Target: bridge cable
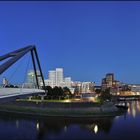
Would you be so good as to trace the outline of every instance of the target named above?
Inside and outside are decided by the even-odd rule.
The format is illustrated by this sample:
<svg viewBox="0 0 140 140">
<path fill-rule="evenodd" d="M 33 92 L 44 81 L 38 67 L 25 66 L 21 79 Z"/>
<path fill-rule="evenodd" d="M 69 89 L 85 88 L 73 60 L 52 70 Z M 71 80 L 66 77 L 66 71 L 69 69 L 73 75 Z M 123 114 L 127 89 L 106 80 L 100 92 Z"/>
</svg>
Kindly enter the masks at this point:
<svg viewBox="0 0 140 140">
<path fill-rule="evenodd" d="M 19 68 L 21 68 L 21 65 L 24 63 L 19 62 L 19 63 L 15 69 L 15 71 L 13 71 L 13 73 L 8 77 L 10 78 L 7 78 L 9 82 L 10 82 L 13 77 Z M 22 60 L 23 62 L 23 59 Z"/>
</svg>

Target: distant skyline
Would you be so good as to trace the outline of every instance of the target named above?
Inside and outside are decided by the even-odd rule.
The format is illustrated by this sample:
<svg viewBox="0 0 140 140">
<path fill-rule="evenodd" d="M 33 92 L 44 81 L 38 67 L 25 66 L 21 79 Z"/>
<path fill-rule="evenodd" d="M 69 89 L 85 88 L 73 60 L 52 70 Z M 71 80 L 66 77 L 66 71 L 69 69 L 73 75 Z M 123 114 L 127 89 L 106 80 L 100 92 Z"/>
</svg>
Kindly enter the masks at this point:
<svg viewBox="0 0 140 140">
<path fill-rule="evenodd" d="M 31 2 L 24 1 L 20 2 L 16 1 L 5 2 L 3 0 L 0 4 L 0 55 L 4 54 L 25 46 L 32 44 L 36 45 L 43 71 L 44 77 L 47 78 L 48 71 L 61 66 L 64 70 L 64 76 L 71 76 L 73 81 L 93 81 L 100 85 L 102 77 L 105 77 L 106 73 L 115 73 L 115 79 L 127 83 L 140 83 L 140 66 L 139 62 L 140 58 L 140 38 L 139 40 L 140 32 L 140 1 L 122 1 L 98 1 L 88 2 L 84 1 L 78 2 L 70 1 L 72 2 L 57 1 L 39 2 L 29 1 Z M 25 79 L 24 77 L 28 60 L 28 56 L 25 56 L 25 60 L 21 60 L 22 64 L 16 72 L 16 76 L 11 81 L 21 81 Z M 18 67 L 18 63 L 2 75 L 0 77 L 7 75 L 11 78 L 10 74 L 14 73 L 16 67 Z"/>
</svg>

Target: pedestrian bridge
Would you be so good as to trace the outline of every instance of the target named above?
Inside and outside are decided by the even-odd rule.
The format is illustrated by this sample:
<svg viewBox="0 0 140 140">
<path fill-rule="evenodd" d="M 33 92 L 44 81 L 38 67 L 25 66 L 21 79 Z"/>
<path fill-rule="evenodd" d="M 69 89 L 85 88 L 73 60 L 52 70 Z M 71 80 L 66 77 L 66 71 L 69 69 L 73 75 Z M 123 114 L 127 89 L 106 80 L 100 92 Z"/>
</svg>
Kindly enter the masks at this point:
<svg viewBox="0 0 140 140">
<path fill-rule="evenodd" d="M 34 87 L 34 89 L 24 88 L 0 88 L 0 100 L 6 98 L 17 97 L 28 96 L 38 94 L 45 93 L 44 90 L 39 89 L 35 89 Z"/>
<path fill-rule="evenodd" d="M 33 68 L 34 68 L 34 72 L 36 83 L 38 89 L 24 88 L 23 87 L 19 88 L 4 88 L 0 87 L 0 104 L 2 100 L 3 101 L 6 101 L 15 100 L 15 99 L 24 97 L 39 94 L 43 94 L 45 96 L 46 91 L 39 89 L 40 87 L 40 82 L 39 82 L 41 79 L 43 84 L 42 87 L 45 87 L 44 77 L 42 71 L 39 59 L 36 48 L 34 45 L 29 45 L 29 46 L 22 48 L 6 54 L 1 56 L 0 57 L 0 62 L 4 62 L 1 64 L 0 65 L 0 75 L 2 74 L 13 65 L 25 55 L 28 53 L 30 53 L 32 58 Z M 3 87 L 7 86 L 9 82 L 6 82 L 9 80 L 4 80 L 2 84 Z M 39 69 L 39 73 L 37 72 L 37 68 Z M 25 83 L 25 81 L 22 82 Z M 26 70 L 27 72 L 27 69 Z M 25 77 L 24 78 L 25 80 Z"/>
</svg>

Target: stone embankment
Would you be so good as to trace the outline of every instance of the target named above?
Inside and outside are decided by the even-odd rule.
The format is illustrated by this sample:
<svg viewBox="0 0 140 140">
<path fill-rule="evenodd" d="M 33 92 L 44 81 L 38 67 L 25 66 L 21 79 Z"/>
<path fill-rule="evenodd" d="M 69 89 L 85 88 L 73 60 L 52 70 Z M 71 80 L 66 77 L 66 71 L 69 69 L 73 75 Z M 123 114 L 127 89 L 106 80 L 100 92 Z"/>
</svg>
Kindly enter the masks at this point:
<svg viewBox="0 0 140 140">
<path fill-rule="evenodd" d="M 103 105 L 88 103 L 82 103 L 82 104 L 77 103 L 75 107 L 74 107 L 72 102 L 71 104 L 67 103 L 63 104 L 59 103 L 58 104 L 54 103 L 54 106 L 52 102 L 50 106 L 49 105 L 48 103 L 46 104 L 41 103 L 35 106 L 33 106 L 33 104 L 28 102 L 26 105 L 26 102 L 22 103 L 23 102 L 17 102 L 15 103 L 1 104 L 0 107 L 0 113 L 8 113 L 22 115 L 36 116 L 43 117 L 99 117 L 114 116 L 122 114 L 124 111 L 121 110 L 114 106 L 113 103 L 110 102 L 102 104 Z"/>
</svg>

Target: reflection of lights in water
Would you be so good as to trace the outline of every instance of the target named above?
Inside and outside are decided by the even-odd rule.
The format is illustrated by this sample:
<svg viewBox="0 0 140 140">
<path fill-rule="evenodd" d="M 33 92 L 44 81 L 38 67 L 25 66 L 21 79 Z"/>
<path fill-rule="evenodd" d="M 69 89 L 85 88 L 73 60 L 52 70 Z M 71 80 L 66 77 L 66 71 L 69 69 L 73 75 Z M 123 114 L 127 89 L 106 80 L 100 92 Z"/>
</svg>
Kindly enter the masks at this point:
<svg viewBox="0 0 140 140">
<path fill-rule="evenodd" d="M 98 130 L 98 125 L 97 125 L 93 123 L 94 124 L 88 125 L 86 127 L 96 134 L 97 133 L 99 129 Z"/>
<path fill-rule="evenodd" d="M 130 114 L 130 108 L 129 106 L 127 112 L 128 110 L 128 114 Z"/>
<path fill-rule="evenodd" d="M 136 110 L 134 109 L 132 109 L 132 114 L 135 119 L 136 114 Z"/>
<path fill-rule="evenodd" d="M 135 119 L 136 113 L 135 102 L 132 102 L 132 115 Z"/>
<path fill-rule="evenodd" d="M 128 110 L 127 111 L 129 115 L 131 113 L 130 108 L 130 103 L 128 101 L 126 105 L 128 106 Z"/>
<path fill-rule="evenodd" d="M 19 122 L 20 121 L 16 120 L 16 128 L 20 127 L 19 126 Z"/>
<path fill-rule="evenodd" d="M 137 101 L 136 103 L 138 104 L 136 104 L 137 106 L 138 111 L 140 111 L 140 102 Z"/>
<path fill-rule="evenodd" d="M 37 130 L 39 130 L 39 122 L 37 122 L 36 127 Z"/>
<path fill-rule="evenodd" d="M 67 126 L 64 126 L 64 131 L 67 132 Z"/>
<path fill-rule="evenodd" d="M 128 102 L 127 101 L 127 106 L 130 107 L 130 103 Z"/>
<path fill-rule="evenodd" d="M 120 116 L 116 116 L 115 119 L 121 118 L 120 117 Z"/>
<path fill-rule="evenodd" d="M 98 127 L 99 126 L 95 125 L 94 129 L 95 135 L 98 131 Z"/>
</svg>

